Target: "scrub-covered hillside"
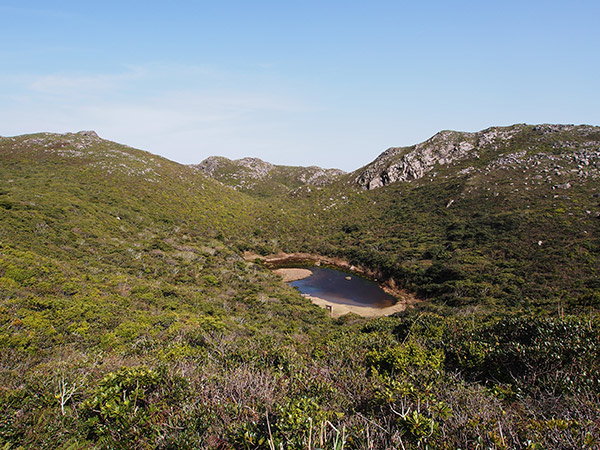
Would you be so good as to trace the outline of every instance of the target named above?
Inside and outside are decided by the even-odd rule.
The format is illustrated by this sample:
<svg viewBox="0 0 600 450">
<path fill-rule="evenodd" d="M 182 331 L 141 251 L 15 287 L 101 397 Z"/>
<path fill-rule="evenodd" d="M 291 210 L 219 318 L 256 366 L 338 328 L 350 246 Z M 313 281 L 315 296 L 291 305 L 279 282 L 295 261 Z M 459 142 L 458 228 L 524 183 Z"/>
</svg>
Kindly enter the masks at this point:
<svg viewBox="0 0 600 450">
<path fill-rule="evenodd" d="M 338 176 L 325 185 L 300 185 L 270 192 L 248 195 L 205 176 L 200 170 L 99 138 L 92 132 L 59 135 L 47 133 L 0 139 L 0 447 L 36 449 L 225 449 L 596 448 L 599 444 L 600 354 L 597 283 L 599 237 L 597 207 L 598 129 L 557 129 L 517 126 L 512 140 L 474 146 L 469 157 L 445 164 L 438 161 L 420 177 L 369 186 L 356 182 L 359 172 Z M 336 257 L 394 283 L 422 299 L 415 306 L 393 316 L 371 319 L 348 315 L 335 320 L 288 286 L 259 260 L 244 260 L 244 252 L 275 253 L 282 250 Z"/>
</svg>

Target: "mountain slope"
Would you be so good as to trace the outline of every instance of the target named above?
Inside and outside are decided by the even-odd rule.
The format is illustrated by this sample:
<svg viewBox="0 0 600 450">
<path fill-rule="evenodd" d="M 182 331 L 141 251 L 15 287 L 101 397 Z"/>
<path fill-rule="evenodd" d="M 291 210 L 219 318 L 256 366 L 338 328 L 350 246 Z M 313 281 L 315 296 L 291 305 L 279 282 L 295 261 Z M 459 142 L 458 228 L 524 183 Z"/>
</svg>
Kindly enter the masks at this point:
<svg viewBox="0 0 600 450">
<path fill-rule="evenodd" d="M 488 163 L 490 158 L 494 158 L 503 152 L 521 152 L 520 157 L 537 153 L 543 153 L 540 157 L 551 155 L 571 154 L 575 151 L 589 152 L 592 159 L 600 146 L 600 136 L 598 127 L 565 125 L 541 125 L 535 126 L 515 125 L 508 127 L 494 127 L 475 133 L 448 131 L 442 131 L 423 143 L 410 147 L 397 147 L 388 149 L 373 162 L 353 173 L 354 181 L 363 188 L 372 189 L 400 181 L 408 181 L 421 178 L 431 172 L 435 176 L 435 168 L 440 166 L 455 165 L 470 159 L 474 166 L 482 166 L 476 162 L 480 159 Z"/>
<path fill-rule="evenodd" d="M 267 311 L 273 328 L 280 310 L 286 315 L 307 313 L 316 322 L 320 313 L 269 273 L 243 261 L 237 248 L 230 246 L 248 233 L 258 207 L 254 200 L 201 175 L 192 169 L 153 155 L 108 141 L 86 132 L 66 135 L 42 134 L 0 139 L 0 285 L 4 302 L 0 310 L 4 344 L 13 349 L 44 355 L 59 348 L 120 349 L 139 338 L 160 347 L 163 334 L 178 333 L 185 340 L 203 323 L 229 330 L 233 335 L 241 329 L 229 311 L 245 311 L 257 296 L 280 298 L 276 303 L 265 303 L 252 321 L 258 327 L 265 323 Z"/>
<path fill-rule="evenodd" d="M 125 226 L 146 215 L 165 222 L 176 220 L 191 221 L 204 229 L 222 221 L 221 231 L 233 225 L 232 217 L 252 208 L 243 207 L 243 201 L 250 201 L 202 176 L 188 167 L 177 164 L 157 156 L 104 140 L 85 132 L 65 135 L 41 134 L 0 140 L 2 162 L 4 199 L 6 205 L 14 203 L 16 209 L 27 209 L 32 203 L 49 206 L 51 202 L 61 203 L 51 206 L 56 209 L 68 208 L 70 204 L 64 196 L 84 195 L 104 206 L 98 213 L 105 215 L 108 222 L 120 217 L 119 227 Z M 68 211 L 62 211 L 63 217 L 79 217 L 75 215 L 69 216 Z M 36 202 L 32 197 L 42 196 L 43 201 Z"/>
</svg>

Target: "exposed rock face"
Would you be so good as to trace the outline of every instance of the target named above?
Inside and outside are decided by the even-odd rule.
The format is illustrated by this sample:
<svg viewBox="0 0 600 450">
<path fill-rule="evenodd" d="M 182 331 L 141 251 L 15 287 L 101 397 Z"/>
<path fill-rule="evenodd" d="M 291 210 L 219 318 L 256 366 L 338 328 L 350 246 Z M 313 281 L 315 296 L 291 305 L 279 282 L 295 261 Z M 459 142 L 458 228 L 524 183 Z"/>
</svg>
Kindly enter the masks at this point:
<svg viewBox="0 0 600 450">
<path fill-rule="evenodd" d="M 408 181 L 421 178 L 437 164 L 449 164 L 455 161 L 476 155 L 475 149 L 477 142 L 477 137 L 475 133 L 459 133 L 451 131 L 442 131 L 423 143 L 410 147 L 390 148 L 380 155 L 373 163 L 358 171 L 355 181 L 361 186 L 367 189 L 372 189 L 390 184 L 399 181 Z"/>
<path fill-rule="evenodd" d="M 210 156 L 212 157 L 207 158 L 198 164 L 193 164 L 192 167 L 200 171 L 209 177 L 213 177 L 215 170 L 221 166 L 221 160 L 228 160 L 225 158 L 214 156 Z"/>
<path fill-rule="evenodd" d="M 82 136 L 97 138 L 99 138 L 98 134 L 94 131 L 92 130 L 89 130 L 85 131 L 81 131 L 76 134 L 78 134 Z"/>
<path fill-rule="evenodd" d="M 507 127 L 494 127 L 476 133 L 443 131 L 424 142 L 415 146 L 391 148 L 382 153 L 375 161 L 353 173 L 353 181 L 364 189 L 373 189 L 396 182 L 407 182 L 421 178 L 438 166 L 448 165 L 470 159 L 479 159 L 480 155 L 488 151 L 496 152 L 513 144 L 517 145 L 520 137 L 528 147 L 519 152 L 500 157 L 495 164 L 510 164 L 513 159 L 523 159 L 533 145 L 540 145 L 551 148 L 554 152 L 558 150 L 572 151 L 598 147 L 598 127 L 586 126 L 544 124 L 533 126 L 520 124 Z M 586 135 L 590 137 L 589 141 L 585 141 Z M 472 171 L 473 167 L 462 170 Z"/>
</svg>

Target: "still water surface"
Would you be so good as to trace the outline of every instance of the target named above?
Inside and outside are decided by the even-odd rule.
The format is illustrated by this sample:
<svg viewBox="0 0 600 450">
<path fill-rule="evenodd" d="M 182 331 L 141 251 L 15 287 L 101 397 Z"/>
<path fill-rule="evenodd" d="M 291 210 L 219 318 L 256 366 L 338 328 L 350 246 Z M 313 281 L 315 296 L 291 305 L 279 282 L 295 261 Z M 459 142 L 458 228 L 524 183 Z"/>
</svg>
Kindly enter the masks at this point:
<svg viewBox="0 0 600 450">
<path fill-rule="evenodd" d="M 388 294 L 376 283 L 338 270 L 327 268 L 311 268 L 310 269 L 313 275 L 301 280 L 295 281 L 289 284 L 299 289 L 301 293 L 320 298 L 335 303 L 347 305 L 376 307 L 381 308 L 392 306 L 396 301 L 394 297 Z M 346 277 L 350 277 L 349 281 Z"/>
</svg>

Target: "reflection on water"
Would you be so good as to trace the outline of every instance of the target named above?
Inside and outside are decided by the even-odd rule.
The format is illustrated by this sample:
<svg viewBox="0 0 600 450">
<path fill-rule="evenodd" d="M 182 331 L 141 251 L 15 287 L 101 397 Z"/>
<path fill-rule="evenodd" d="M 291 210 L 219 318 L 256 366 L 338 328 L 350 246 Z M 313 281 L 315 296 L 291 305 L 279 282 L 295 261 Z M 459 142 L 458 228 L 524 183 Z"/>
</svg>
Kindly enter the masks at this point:
<svg viewBox="0 0 600 450">
<path fill-rule="evenodd" d="M 381 308 L 392 306 L 395 302 L 395 298 L 383 291 L 377 283 L 338 270 L 327 268 L 309 268 L 314 273 L 310 277 L 289 283 L 293 286 L 299 289 L 301 293 L 320 298 L 334 303 L 358 306 L 367 306 Z"/>
</svg>

